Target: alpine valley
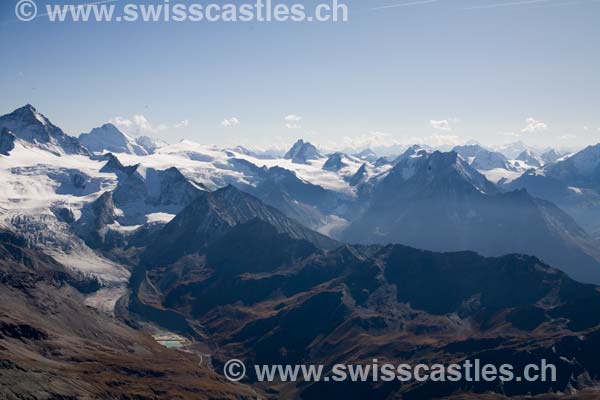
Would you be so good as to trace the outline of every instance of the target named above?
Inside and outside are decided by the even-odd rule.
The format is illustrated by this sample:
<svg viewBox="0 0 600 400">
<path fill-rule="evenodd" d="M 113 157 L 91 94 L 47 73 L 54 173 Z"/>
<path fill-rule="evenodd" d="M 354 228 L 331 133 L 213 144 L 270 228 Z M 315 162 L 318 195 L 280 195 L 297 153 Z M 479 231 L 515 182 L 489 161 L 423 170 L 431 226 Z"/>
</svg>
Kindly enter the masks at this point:
<svg viewBox="0 0 600 400">
<path fill-rule="evenodd" d="M 567 155 L 552 149 L 537 151 L 518 143 L 501 150 L 470 143 L 444 151 L 414 144 L 385 157 L 365 148 L 350 152 L 328 152 L 300 139 L 283 155 L 241 147 L 223 148 L 183 140 L 173 145 L 146 137 L 131 137 L 109 122 L 77 137 L 68 135 L 28 104 L 0 118 L 0 399 L 405 399 L 600 398 L 600 272 L 600 143 Z M 475 359 L 494 364 L 510 363 L 517 369 L 543 359 L 556 366 L 557 381 L 456 381 L 260 382 L 250 368 L 242 382 L 230 382 L 222 376 L 225 361 L 236 358 L 250 365 L 319 364 L 327 368 L 335 364 L 406 363 L 450 364 Z"/>
</svg>

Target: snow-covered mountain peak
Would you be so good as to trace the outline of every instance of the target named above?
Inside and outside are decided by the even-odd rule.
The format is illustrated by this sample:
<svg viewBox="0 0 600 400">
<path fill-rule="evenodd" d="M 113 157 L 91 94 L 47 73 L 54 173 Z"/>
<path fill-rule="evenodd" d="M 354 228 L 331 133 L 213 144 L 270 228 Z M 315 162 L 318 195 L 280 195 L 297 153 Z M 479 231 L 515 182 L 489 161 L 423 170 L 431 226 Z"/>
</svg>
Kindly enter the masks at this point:
<svg viewBox="0 0 600 400">
<path fill-rule="evenodd" d="M 480 145 L 465 145 L 463 146 L 458 146 L 454 147 L 453 151 L 457 152 L 467 163 L 477 170 L 486 171 L 498 168 L 508 170 L 512 170 L 512 167 L 504 155 L 498 152 L 494 152 L 487 149 Z"/>
<path fill-rule="evenodd" d="M 148 154 L 153 154 L 156 150 L 169 145 L 166 142 L 152 138 L 148 136 L 140 136 L 135 139 L 136 144 L 144 148 Z"/>
<path fill-rule="evenodd" d="M 540 156 L 545 165 L 554 163 L 559 160 L 562 156 L 562 155 L 555 150 L 554 149 L 550 149 L 540 155 L 542 156 Z"/>
<path fill-rule="evenodd" d="M 393 161 L 393 164 L 397 164 L 407 159 L 412 158 L 418 158 L 424 156 L 432 152 L 430 150 L 423 148 L 419 145 L 413 145 L 408 148 L 399 156 Z"/>
<path fill-rule="evenodd" d="M 106 123 L 101 126 L 93 129 L 88 133 L 82 133 L 79 137 L 80 142 L 89 150 L 96 153 L 108 151 L 115 153 L 123 153 L 139 155 L 143 156 L 149 154 L 147 150 L 142 146 L 138 144 L 135 140 L 119 130 L 116 126 L 111 123 Z"/>
<path fill-rule="evenodd" d="M 388 178 L 392 182 L 407 182 L 410 180 L 428 185 L 434 182 L 438 182 L 437 186 L 442 187 L 462 185 L 467 184 L 473 187 L 478 191 L 484 193 L 494 193 L 497 191 L 494 185 L 454 151 L 446 152 L 437 151 L 429 153 L 421 149 L 416 150 L 414 154 L 403 157 L 390 172 Z"/>
<path fill-rule="evenodd" d="M 367 174 L 367 167 L 366 163 L 363 163 L 356 172 L 355 174 L 347 179 L 348 183 L 352 186 L 356 186 L 364 180 Z"/>
<path fill-rule="evenodd" d="M 513 160 L 525 150 L 529 150 L 535 153 L 539 153 L 537 149 L 533 147 L 528 145 L 522 141 L 517 141 L 494 147 L 494 151 L 501 153 L 509 160 Z"/>
<path fill-rule="evenodd" d="M 372 149 L 368 148 L 364 150 L 363 150 L 353 156 L 360 159 L 361 160 L 371 162 L 375 162 L 379 157 Z"/>
<path fill-rule="evenodd" d="M 56 154 L 76 154 L 87 155 L 88 151 L 80 145 L 78 139 L 67 135 L 59 128 L 52 124 L 44 115 L 39 113 L 32 105 L 28 104 L 6 115 L 0 116 L 0 129 L 5 128 L 9 130 L 18 138 L 30 144 Z"/>
<path fill-rule="evenodd" d="M 587 147 L 583 150 L 576 154 L 571 157 L 576 168 L 581 172 L 585 174 L 590 173 L 596 171 L 600 165 L 600 144 L 596 144 Z"/>
<path fill-rule="evenodd" d="M 542 166 L 543 165 L 543 161 L 529 149 L 525 149 L 517 156 L 516 160 L 522 161 L 526 163 L 527 165 L 538 168 Z"/>
<path fill-rule="evenodd" d="M 324 170 L 336 172 L 347 166 L 349 164 L 345 161 L 349 158 L 345 154 L 340 152 L 337 152 L 330 155 L 325 163 L 322 168 Z"/>
<path fill-rule="evenodd" d="M 544 168 L 546 175 L 556 178 L 566 183 L 570 186 L 595 189 L 600 189 L 600 144 L 589 146 L 582 150 L 576 153 L 559 159 L 556 163 Z"/>
<path fill-rule="evenodd" d="M 286 159 L 292 160 L 293 163 L 304 164 L 308 163 L 306 161 L 322 158 L 323 156 L 315 146 L 309 142 L 305 142 L 300 138 L 284 156 L 285 160 Z"/>
<path fill-rule="evenodd" d="M 427 162 L 427 170 L 433 173 L 450 168 L 456 170 L 462 171 L 469 167 L 468 163 L 455 151 L 445 152 L 435 151 L 426 158 Z"/>
<path fill-rule="evenodd" d="M 125 175 L 129 175 L 135 172 L 139 166 L 139 164 L 124 166 L 116 156 L 111 153 L 108 153 L 104 156 L 107 160 L 106 164 L 100 169 L 100 172 L 106 172 L 119 174 L 120 173 L 124 173 Z"/>
<path fill-rule="evenodd" d="M 26 105 L 15 110 L 10 114 L 17 119 L 19 119 L 24 122 L 31 124 L 38 123 L 46 126 L 50 125 L 50 121 L 42 114 L 37 111 L 31 104 L 26 104 Z"/>
</svg>

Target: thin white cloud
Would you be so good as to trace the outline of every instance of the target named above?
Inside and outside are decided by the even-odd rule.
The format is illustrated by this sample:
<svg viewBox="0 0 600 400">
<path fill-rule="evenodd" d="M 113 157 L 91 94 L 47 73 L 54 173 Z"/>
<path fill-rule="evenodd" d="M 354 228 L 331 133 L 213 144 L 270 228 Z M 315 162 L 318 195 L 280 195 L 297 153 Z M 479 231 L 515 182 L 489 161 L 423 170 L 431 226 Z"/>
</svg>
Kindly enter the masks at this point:
<svg viewBox="0 0 600 400">
<path fill-rule="evenodd" d="M 451 131 L 452 129 L 451 125 L 449 120 L 430 120 L 430 123 L 431 127 L 437 130 L 444 131 Z"/>
<path fill-rule="evenodd" d="M 400 144 L 400 142 L 393 138 L 391 134 L 383 132 L 371 131 L 371 132 L 353 137 L 347 136 L 343 138 L 343 142 L 345 146 L 353 149 L 357 149 L 379 147 L 385 147 Z"/>
<path fill-rule="evenodd" d="M 451 134 L 435 134 L 420 139 L 420 143 L 418 138 L 413 138 L 415 143 L 428 145 L 433 147 L 452 146 L 463 144 L 464 140 L 457 135 Z"/>
<path fill-rule="evenodd" d="M 439 2 L 441 0 L 420 0 L 416 1 L 407 2 L 391 4 L 388 5 L 371 8 L 371 10 L 380 10 L 393 8 L 406 7 L 418 6 L 423 5 Z"/>
<path fill-rule="evenodd" d="M 284 119 L 287 122 L 297 122 L 302 120 L 302 117 L 294 114 L 292 114 L 285 116 Z"/>
<path fill-rule="evenodd" d="M 534 4 L 539 3 L 546 3 L 551 0 L 521 0 L 523 1 L 518 1 L 498 3 L 489 4 L 466 7 L 465 6 L 464 10 L 473 10 L 488 9 L 506 7 L 514 7 L 518 6 Z"/>
<path fill-rule="evenodd" d="M 300 121 L 302 121 L 302 117 L 298 115 L 292 114 L 290 114 L 284 117 L 285 124 L 283 125 L 288 129 L 299 129 L 301 128 Z"/>
<path fill-rule="evenodd" d="M 523 133 L 534 133 L 547 130 L 549 126 L 545 123 L 537 120 L 531 117 L 530 117 L 526 119 L 526 126 L 520 131 Z"/>
<path fill-rule="evenodd" d="M 174 128 L 180 129 L 181 128 L 187 128 L 189 125 L 189 120 L 185 119 L 187 120 L 183 120 L 178 123 L 177 122 L 174 126 Z"/>
<path fill-rule="evenodd" d="M 239 125 L 240 124 L 240 120 L 236 117 L 229 117 L 231 118 L 226 118 L 221 122 L 221 126 L 226 127 L 235 127 Z"/>
<path fill-rule="evenodd" d="M 161 132 L 173 128 L 178 128 L 187 127 L 189 123 L 189 120 L 184 120 L 172 126 L 165 124 L 161 124 L 155 125 L 150 122 L 148 118 L 141 114 L 137 114 L 130 118 L 130 119 L 118 116 L 114 117 L 109 121 L 122 131 L 126 133 L 135 135 Z"/>
<path fill-rule="evenodd" d="M 137 127 L 140 131 L 145 132 L 151 132 L 155 130 L 155 129 L 149 121 L 145 116 L 140 114 L 141 115 L 134 115 L 133 118 L 133 126 Z"/>
<path fill-rule="evenodd" d="M 136 114 L 130 119 L 124 118 L 119 116 L 115 117 L 110 121 L 120 129 L 127 133 L 137 134 L 148 133 L 154 133 L 162 131 L 168 129 L 168 125 L 162 124 L 155 126 L 142 114 Z"/>
<path fill-rule="evenodd" d="M 404 147 L 416 144 L 432 146 L 433 147 L 450 147 L 465 143 L 463 139 L 457 135 L 449 133 L 443 133 L 426 136 L 414 136 L 402 135 L 398 137 L 389 133 L 377 131 L 370 131 L 368 133 L 352 137 L 349 136 L 343 137 L 343 144 L 330 142 L 327 147 L 335 150 L 346 149 L 361 150 L 367 148 L 375 149 L 388 148 L 392 148 L 397 146 Z"/>
<path fill-rule="evenodd" d="M 132 127 L 133 126 L 133 122 L 131 120 L 123 118 L 123 117 L 118 116 L 111 119 L 110 122 L 117 126 L 118 128 L 122 130 L 126 130 Z"/>
<path fill-rule="evenodd" d="M 512 137 L 517 138 L 522 136 L 521 133 L 513 132 L 502 132 L 501 134 L 504 136 L 508 137 Z"/>
</svg>

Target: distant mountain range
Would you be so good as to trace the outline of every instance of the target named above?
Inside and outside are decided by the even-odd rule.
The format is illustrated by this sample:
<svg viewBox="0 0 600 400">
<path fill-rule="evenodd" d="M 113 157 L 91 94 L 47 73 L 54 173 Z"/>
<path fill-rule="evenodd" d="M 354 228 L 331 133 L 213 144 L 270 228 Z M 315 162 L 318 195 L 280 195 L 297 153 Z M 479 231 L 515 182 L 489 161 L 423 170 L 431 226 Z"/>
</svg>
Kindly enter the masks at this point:
<svg viewBox="0 0 600 400">
<path fill-rule="evenodd" d="M 31 106 L 26 106 L 0 118 L 0 304 L 0 383 L 0 398 L 127 398 L 126 393 L 138 393 L 137 398 L 217 398 L 390 399 L 452 398 L 473 399 L 492 393 L 559 399 L 564 393 L 591 394 L 600 381 L 600 369 L 594 355 L 600 338 L 600 264 L 600 144 L 566 156 L 552 150 L 541 154 L 518 144 L 502 153 L 477 145 L 464 145 L 446 153 L 416 145 L 384 158 L 370 150 L 355 154 L 322 152 L 314 145 L 299 139 L 284 156 L 257 153 L 240 146 L 224 149 L 185 140 L 169 145 L 146 138 L 131 138 L 109 123 L 76 138 L 67 135 Z M 375 356 L 391 361 L 448 363 L 471 358 L 522 365 L 544 358 L 559 366 L 559 380 L 553 383 L 525 382 L 434 385 L 430 382 L 331 385 L 324 382 L 268 385 L 251 381 L 233 387 L 215 373 L 229 357 L 257 363 L 364 363 Z M 184 336 L 185 352 L 163 350 L 146 333 Z M 197 366 L 198 356 L 207 361 L 208 368 Z"/>
<path fill-rule="evenodd" d="M 533 195 L 555 203 L 569 213 L 583 227 L 596 238 L 600 238 L 600 145 L 590 146 L 571 156 L 558 159 L 555 163 L 549 164 L 537 170 L 529 170 L 518 178 L 504 184 L 503 186 L 509 189 L 525 189 Z"/>
<path fill-rule="evenodd" d="M 213 190 L 230 185 L 249 193 L 307 227 L 344 240 L 363 243 L 397 242 L 435 250 L 474 250 L 490 255 L 518 252 L 536 255 L 583 280 L 599 281 L 596 274 L 599 247 L 594 238 L 600 228 L 591 217 L 598 211 L 596 176 L 600 163 L 595 146 L 548 164 L 521 143 L 511 150 L 521 150 L 514 160 L 479 145 L 456 146 L 450 153 L 434 152 L 414 145 L 392 160 L 379 157 L 371 150 L 352 156 L 340 152 L 324 155 L 312 144 L 299 139 L 282 158 L 262 158 L 242 147 L 223 150 L 186 141 L 173 145 L 160 145 L 143 138 L 139 140 L 131 138 L 109 123 L 80 136 L 79 140 L 66 135 L 29 105 L 0 118 L 3 148 L 15 165 L 10 173 L 27 174 L 34 180 L 48 179 L 59 182 L 61 195 L 89 196 L 94 192 L 98 200 L 68 205 L 72 212 L 81 211 L 73 230 L 90 245 L 104 247 L 105 236 L 111 244 L 149 224 L 165 224 L 191 202 L 199 191 Z M 19 156 L 29 145 L 66 157 L 76 150 L 76 154 L 95 153 L 89 160 L 106 163 L 100 167 L 68 168 L 69 183 L 62 176 L 68 171 L 57 164 L 56 172 L 47 172 L 48 167 L 19 166 Z M 525 188 L 533 195 L 549 202 L 543 202 L 524 193 L 502 193 Z M 549 179 L 559 183 L 550 184 L 530 183 Z M 539 189 L 550 185 L 561 186 L 551 190 Z M 17 140 L 26 147 L 14 149 Z M 567 215 L 548 201 L 563 207 Z M 545 156 L 553 158 L 559 154 L 550 152 Z"/>
<path fill-rule="evenodd" d="M 548 263 L 560 267 L 576 278 L 586 281 L 600 282 L 600 254 L 596 243 L 565 213 L 551 203 L 534 198 L 524 191 L 503 193 L 456 153 L 423 152 L 400 161 L 374 188 L 363 215 L 354 221 L 342 236 L 342 240 L 358 243 L 401 243 L 417 247 L 440 251 L 475 250 L 485 255 L 496 256 L 509 253 L 523 253 L 536 255 Z"/>
<path fill-rule="evenodd" d="M 498 168 L 508 170 L 513 170 L 514 168 L 508 161 L 508 159 L 502 154 L 488 150 L 479 145 L 465 145 L 463 146 L 457 146 L 453 148 L 453 151 L 460 155 L 470 166 L 478 170 L 490 170 Z"/>
</svg>

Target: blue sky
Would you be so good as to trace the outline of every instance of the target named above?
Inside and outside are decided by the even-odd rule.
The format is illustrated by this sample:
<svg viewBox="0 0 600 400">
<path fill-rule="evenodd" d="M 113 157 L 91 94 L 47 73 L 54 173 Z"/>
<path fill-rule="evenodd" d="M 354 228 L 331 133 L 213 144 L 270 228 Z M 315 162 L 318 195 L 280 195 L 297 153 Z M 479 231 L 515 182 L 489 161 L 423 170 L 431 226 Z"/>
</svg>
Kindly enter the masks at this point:
<svg viewBox="0 0 600 400">
<path fill-rule="evenodd" d="M 573 146 L 600 141 L 600 0 L 515 1 L 511 0 L 444 0 L 423 2 L 407 0 L 346 1 L 350 10 L 349 23 L 52 23 L 40 18 L 30 22 L 17 22 L 14 12 L 16 1 L 8 0 L 0 4 L 0 47 L 3 53 L 0 80 L 0 114 L 30 102 L 68 133 L 76 135 L 110 120 L 119 121 L 133 133 L 139 132 L 174 142 L 182 138 L 223 145 L 240 144 L 263 146 L 285 145 L 300 136 L 327 147 L 419 141 L 438 143 L 473 140 L 492 145 L 519 139 L 534 145 Z"/>
</svg>

